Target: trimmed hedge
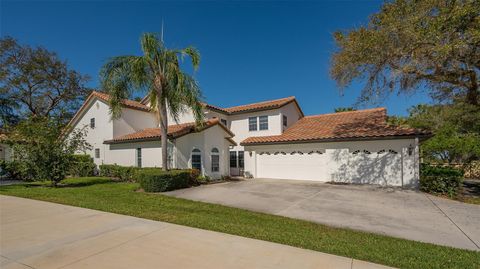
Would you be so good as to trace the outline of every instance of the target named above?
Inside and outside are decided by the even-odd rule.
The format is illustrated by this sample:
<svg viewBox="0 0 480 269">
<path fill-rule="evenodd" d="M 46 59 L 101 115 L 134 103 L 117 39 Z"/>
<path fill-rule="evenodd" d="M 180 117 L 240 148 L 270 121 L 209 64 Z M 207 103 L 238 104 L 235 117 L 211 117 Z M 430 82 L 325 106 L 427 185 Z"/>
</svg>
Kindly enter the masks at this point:
<svg viewBox="0 0 480 269">
<path fill-rule="evenodd" d="M 422 164 L 420 172 L 420 189 L 425 192 L 436 194 L 442 194 L 454 197 L 458 194 L 463 182 L 463 172 L 462 170 L 449 167 L 434 166 L 427 164 Z"/>
<path fill-rule="evenodd" d="M 146 170 L 142 170 L 137 173 L 137 177 L 141 187 L 147 192 L 161 192 L 174 190 L 184 188 L 191 187 L 193 182 L 196 186 L 196 177 L 198 177 L 196 170 L 186 169 L 188 170 L 176 170 L 164 171 Z"/>
<path fill-rule="evenodd" d="M 137 172 L 138 171 L 142 169 L 151 169 L 162 170 L 159 168 L 141 168 L 129 166 L 122 166 L 114 164 L 115 165 L 105 165 L 105 164 L 99 166 L 100 170 L 100 176 L 109 177 L 117 179 L 121 181 L 135 181 L 135 176 Z"/>
<path fill-rule="evenodd" d="M 95 174 L 96 166 L 91 156 L 86 154 L 82 155 L 73 155 L 73 163 L 71 166 L 69 173 L 71 176 L 80 177 L 85 177 L 94 176 Z"/>
<path fill-rule="evenodd" d="M 130 181 L 139 182 L 143 172 L 161 173 L 165 173 L 177 171 L 188 171 L 190 175 L 188 185 L 193 186 L 199 185 L 198 179 L 200 172 L 195 169 L 187 169 L 183 170 L 173 169 L 168 171 L 164 171 L 160 168 L 147 167 L 143 168 L 128 166 L 112 165 L 108 165 L 104 164 L 99 166 L 100 170 L 99 175 L 106 177 L 114 178 L 121 181 Z"/>
</svg>

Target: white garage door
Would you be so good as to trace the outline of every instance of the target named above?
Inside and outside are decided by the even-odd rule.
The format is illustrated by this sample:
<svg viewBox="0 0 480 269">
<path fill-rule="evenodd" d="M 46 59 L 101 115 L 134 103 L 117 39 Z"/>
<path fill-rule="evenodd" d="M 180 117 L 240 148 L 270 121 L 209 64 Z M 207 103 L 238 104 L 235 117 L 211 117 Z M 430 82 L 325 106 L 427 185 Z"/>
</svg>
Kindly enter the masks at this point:
<svg viewBox="0 0 480 269">
<path fill-rule="evenodd" d="M 277 150 L 273 150 L 257 152 L 257 178 L 293 179 L 300 180 L 331 181 L 351 183 L 376 184 L 401 186 L 402 172 L 400 152 L 392 149 L 383 149 L 373 152 L 366 150 L 350 150 L 346 149 L 340 150 L 326 150 L 292 151 L 292 152 Z"/>
<path fill-rule="evenodd" d="M 296 151 L 292 152 L 278 151 L 270 151 L 268 152 L 260 152 L 257 156 L 257 177 L 266 178 L 292 179 L 309 180 L 328 181 L 329 177 L 322 167 L 327 166 L 327 160 L 326 155 L 321 151 L 314 151 L 304 152 Z"/>
</svg>

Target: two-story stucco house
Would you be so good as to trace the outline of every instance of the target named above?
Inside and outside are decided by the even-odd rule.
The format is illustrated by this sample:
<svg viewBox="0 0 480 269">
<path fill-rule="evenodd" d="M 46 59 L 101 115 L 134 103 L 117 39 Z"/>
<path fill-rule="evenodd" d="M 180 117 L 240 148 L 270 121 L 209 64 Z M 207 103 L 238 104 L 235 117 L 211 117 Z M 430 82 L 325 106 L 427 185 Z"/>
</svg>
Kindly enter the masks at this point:
<svg viewBox="0 0 480 269">
<path fill-rule="evenodd" d="M 380 184 L 396 186 L 414 186 L 418 185 L 419 169 L 419 140 L 429 135 L 412 129 L 389 126 L 386 122 L 386 110 L 382 108 L 309 116 L 305 116 L 294 96 L 280 99 L 226 108 L 222 108 L 208 104 L 204 104 L 205 124 L 199 128 L 195 125 L 192 113 L 185 112 L 176 123 L 170 116 L 169 121 L 168 138 L 169 166 L 173 168 L 197 168 L 205 175 L 215 178 L 223 176 L 244 176 L 250 178 L 269 178 Z M 122 115 L 117 119 L 111 119 L 109 113 L 108 94 L 93 91 L 69 124 L 75 128 L 88 128 L 87 141 L 94 147 L 90 153 L 96 164 L 117 164 L 126 166 L 161 167 L 161 137 L 157 119 L 151 111 L 146 98 L 140 102 L 124 99 Z"/>
</svg>

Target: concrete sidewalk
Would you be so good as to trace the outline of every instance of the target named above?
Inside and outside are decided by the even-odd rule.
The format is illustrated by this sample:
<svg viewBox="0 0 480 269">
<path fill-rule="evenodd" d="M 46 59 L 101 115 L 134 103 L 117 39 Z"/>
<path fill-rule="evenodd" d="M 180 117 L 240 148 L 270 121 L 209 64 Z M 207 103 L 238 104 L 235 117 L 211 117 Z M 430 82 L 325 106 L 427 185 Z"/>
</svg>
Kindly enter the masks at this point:
<svg viewBox="0 0 480 269">
<path fill-rule="evenodd" d="M 6 269 L 17 268 L 129 268 L 277 268 L 388 268 L 383 266 L 338 256 L 257 240 L 166 223 L 45 202 L 0 195 L 0 268 Z"/>
</svg>

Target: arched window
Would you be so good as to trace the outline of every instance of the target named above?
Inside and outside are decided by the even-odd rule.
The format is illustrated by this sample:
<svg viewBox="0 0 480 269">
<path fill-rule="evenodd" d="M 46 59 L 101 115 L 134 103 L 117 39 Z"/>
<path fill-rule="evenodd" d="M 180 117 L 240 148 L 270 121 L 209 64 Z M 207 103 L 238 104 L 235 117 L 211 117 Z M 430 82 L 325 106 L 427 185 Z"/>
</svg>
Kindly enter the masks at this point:
<svg viewBox="0 0 480 269">
<path fill-rule="evenodd" d="M 194 149 L 192 150 L 192 154 L 191 163 L 192 169 L 196 169 L 200 171 L 202 170 L 201 159 L 201 151 L 198 149 Z"/>
<path fill-rule="evenodd" d="M 211 171 L 214 172 L 219 172 L 219 150 L 216 148 L 212 148 L 211 153 Z"/>
</svg>

